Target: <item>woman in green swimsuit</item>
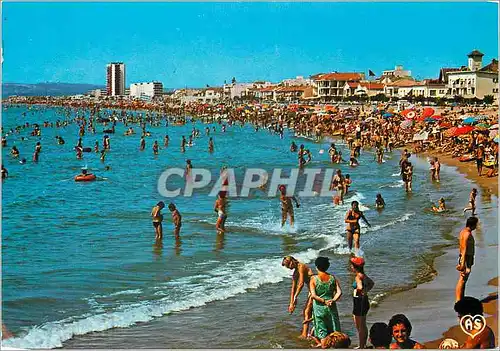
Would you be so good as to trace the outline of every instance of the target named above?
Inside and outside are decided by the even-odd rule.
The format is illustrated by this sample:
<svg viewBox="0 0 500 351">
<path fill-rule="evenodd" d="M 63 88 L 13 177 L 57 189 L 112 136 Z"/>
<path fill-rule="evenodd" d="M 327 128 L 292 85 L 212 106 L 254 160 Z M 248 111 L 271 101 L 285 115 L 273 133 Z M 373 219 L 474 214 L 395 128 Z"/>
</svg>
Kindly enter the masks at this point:
<svg viewBox="0 0 500 351">
<path fill-rule="evenodd" d="M 318 274 L 312 277 L 310 281 L 310 290 L 313 301 L 313 313 L 314 335 L 318 344 L 317 346 L 326 347 L 327 336 L 334 331 L 341 331 L 339 315 L 337 310 L 336 301 L 341 297 L 342 293 L 339 282 L 334 276 L 326 272 L 330 265 L 328 257 L 318 257 L 315 262 Z"/>
</svg>

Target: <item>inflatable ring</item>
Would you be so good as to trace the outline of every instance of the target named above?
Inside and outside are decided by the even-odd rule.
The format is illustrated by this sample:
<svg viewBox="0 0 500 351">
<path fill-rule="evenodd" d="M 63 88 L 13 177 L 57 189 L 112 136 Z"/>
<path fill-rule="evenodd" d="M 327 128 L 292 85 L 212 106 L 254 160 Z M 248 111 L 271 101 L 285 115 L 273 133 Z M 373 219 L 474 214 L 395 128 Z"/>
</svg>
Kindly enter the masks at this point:
<svg viewBox="0 0 500 351">
<path fill-rule="evenodd" d="M 96 176 L 93 174 L 88 174 L 86 175 L 78 175 L 74 178 L 76 182 L 85 182 L 92 181 L 96 180 Z"/>
</svg>

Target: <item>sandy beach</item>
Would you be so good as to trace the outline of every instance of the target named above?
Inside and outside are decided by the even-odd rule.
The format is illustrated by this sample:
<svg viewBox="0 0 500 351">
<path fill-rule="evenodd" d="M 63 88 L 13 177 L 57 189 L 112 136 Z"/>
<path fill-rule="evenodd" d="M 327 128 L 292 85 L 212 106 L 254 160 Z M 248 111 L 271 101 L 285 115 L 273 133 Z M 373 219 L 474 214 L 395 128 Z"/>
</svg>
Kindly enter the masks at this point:
<svg viewBox="0 0 500 351">
<path fill-rule="evenodd" d="M 387 322 L 391 316 L 397 313 L 405 313 L 413 324 L 412 337 L 419 342 L 424 342 L 427 348 L 437 348 L 444 338 L 453 338 L 460 343 L 464 343 L 466 335 L 459 328 L 457 316 L 453 309 L 454 301 L 454 290 L 458 277 L 458 273 L 455 269 L 458 252 L 458 240 L 448 248 L 436 248 L 444 253 L 435 259 L 433 265 L 436 271 L 435 280 L 419 285 L 414 289 L 392 295 L 382 301 L 368 316 L 368 324 L 383 321 Z M 498 178 L 479 177 L 476 170 L 475 163 L 463 163 L 447 155 L 433 153 L 430 155 L 439 157 L 443 167 L 443 171 L 455 169 L 479 188 L 478 215 L 480 223 L 475 235 L 476 239 L 476 260 L 466 288 L 466 295 L 475 297 L 481 300 L 486 299 L 483 303 L 487 324 L 494 330 L 496 338 L 496 346 L 498 346 L 498 270 L 497 266 L 498 248 Z M 464 223 L 457 226 L 450 235 L 457 238 L 460 230 L 466 222 L 464 216 Z M 468 195 L 468 187 L 464 191 L 464 205 Z M 428 156 L 422 153 L 420 157 Z"/>
</svg>

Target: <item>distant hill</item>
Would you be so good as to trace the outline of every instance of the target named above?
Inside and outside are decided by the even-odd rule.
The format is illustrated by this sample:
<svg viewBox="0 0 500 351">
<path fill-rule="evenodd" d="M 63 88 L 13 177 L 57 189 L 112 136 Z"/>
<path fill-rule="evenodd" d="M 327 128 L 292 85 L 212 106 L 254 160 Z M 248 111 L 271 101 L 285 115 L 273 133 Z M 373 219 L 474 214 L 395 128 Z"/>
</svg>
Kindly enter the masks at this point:
<svg viewBox="0 0 500 351">
<path fill-rule="evenodd" d="M 41 83 L 33 84 L 11 83 L 2 83 L 2 98 L 4 98 L 15 95 L 24 96 L 58 96 L 82 94 L 86 93 L 90 90 L 95 89 L 103 89 L 106 87 L 93 84 L 54 83 Z"/>
</svg>

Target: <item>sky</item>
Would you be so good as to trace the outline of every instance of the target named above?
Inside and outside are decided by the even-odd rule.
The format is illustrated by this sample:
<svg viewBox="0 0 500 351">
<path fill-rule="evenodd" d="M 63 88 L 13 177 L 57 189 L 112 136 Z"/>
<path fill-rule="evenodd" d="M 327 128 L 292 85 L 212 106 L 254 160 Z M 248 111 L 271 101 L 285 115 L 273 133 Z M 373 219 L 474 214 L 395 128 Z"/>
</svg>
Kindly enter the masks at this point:
<svg viewBox="0 0 500 351">
<path fill-rule="evenodd" d="M 483 65 L 498 57 L 498 2 L 434 3 L 425 2 L 387 3 L 366 2 L 348 3 L 247 2 L 233 3 L 143 3 L 137 2 L 93 3 L 27 3 L 3 2 L 2 17 L 3 66 L 2 81 L 9 83 L 28 83 L 51 82 L 105 84 L 107 62 L 124 61 L 126 68 L 126 86 L 138 82 L 161 81 L 166 88 L 219 86 L 235 77 L 238 82 L 261 80 L 278 82 L 283 79 L 329 72 L 374 72 L 378 75 L 401 64 L 418 79 L 437 78 L 441 67 L 457 67 L 467 64 L 467 54 L 475 48 L 484 53 Z"/>
</svg>

